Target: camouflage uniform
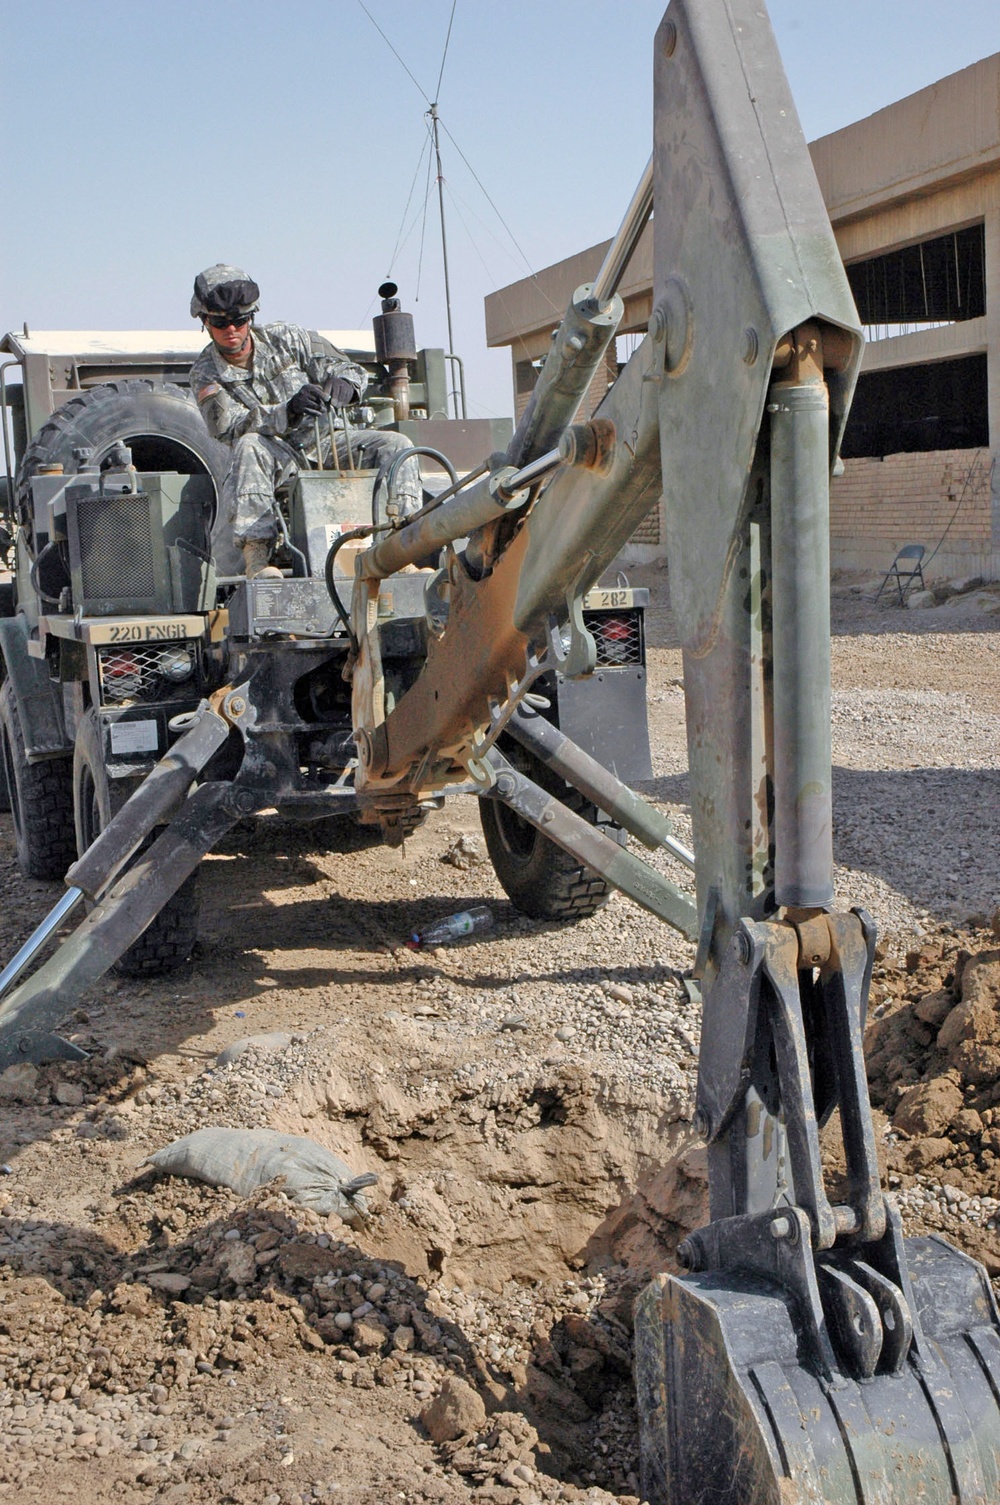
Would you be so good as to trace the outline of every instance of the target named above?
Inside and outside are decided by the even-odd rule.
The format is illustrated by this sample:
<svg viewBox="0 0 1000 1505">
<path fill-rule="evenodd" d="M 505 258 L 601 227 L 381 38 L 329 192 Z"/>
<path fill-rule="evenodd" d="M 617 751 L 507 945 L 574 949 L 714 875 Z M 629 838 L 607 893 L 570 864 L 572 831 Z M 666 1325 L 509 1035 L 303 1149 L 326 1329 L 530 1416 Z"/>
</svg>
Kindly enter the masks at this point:
<svg viewBox="0 0 1000 1505">
<path fill-rule="evenodd" d="M 222 504 L 239 546 L 249 539 L 275 539 L 274 491 L 277 484 L 294 476 L 306 462 L 327 464 L 333 456 L 326 414 L 319 419 L 322 453 L 317 457 L 314 420 L 310 415 L 289 424 L 286 402 L 307 383 L 322 385 L 330 375 L 345 378 L 363 395 L 368 373 L 323 339 L 294 325 L 275 323 L 253 327 L 254 354 L 249 369 L 230 364 L 210 341 L 191 369 L 190 385 L 211 434 L 232 447 L 232 458 L 222 489 Z M 403 436 L 388 430 L 352 429 L 349 443 L 356 464 L 385 475 L 395 456 L 410 445 Z M 414 511 L 423 503 L 418 460 L 414 457 L 400 464 L 394 480 L 394 491 L 404 514 Z M 339 463 L 348 461 L 348 438 L 338 427 L 336 442 Z"/>
</svg>

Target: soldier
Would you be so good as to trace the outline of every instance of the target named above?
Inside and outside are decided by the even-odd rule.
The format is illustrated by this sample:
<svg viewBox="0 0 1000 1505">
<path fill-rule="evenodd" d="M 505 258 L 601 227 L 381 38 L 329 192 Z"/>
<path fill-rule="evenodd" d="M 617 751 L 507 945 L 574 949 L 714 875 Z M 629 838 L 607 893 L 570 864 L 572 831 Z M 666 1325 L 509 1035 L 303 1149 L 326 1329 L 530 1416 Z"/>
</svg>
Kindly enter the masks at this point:
<svg viewBox="0 0 1000 1505">
<path fill-rule="evenodd" d="M 211 435 L 231 446 L 232 458 L 222 489 L 222 501 L 238 547 L 242 550 L 246 576 L 281 576 L 268 562 L 277 533 L 274 495 L 276 484 L 293 477 L 305 462 L 324 465 L 333 458 L 326 408 L 341 409 L 359 401 L 367 383 L 366 371 L 316 334 L 283 322 L 257 326 L 253 319 L 259 305 L 259 286 L 239 268 L 218 263 L 196 277 L 190 313 L 201 320 L 211 339 L 191 369 L 190 384 Z M 378 486 L 398 453 L 410 447 L 402 435 L 386 430 L 359 429 L 350 432 L 350 451 L 356 466 L 378 470 Z M 403 516 L 418 509 L 423 502 L 419 466 L 416 456 L 399 464 L 393 488 Z M 338 463 L 347 462 L 349 443 L 340 418 L 336 436 Z M 321 453 L 317 454 L 315 417 L 322 414 Z"/>
</svg>

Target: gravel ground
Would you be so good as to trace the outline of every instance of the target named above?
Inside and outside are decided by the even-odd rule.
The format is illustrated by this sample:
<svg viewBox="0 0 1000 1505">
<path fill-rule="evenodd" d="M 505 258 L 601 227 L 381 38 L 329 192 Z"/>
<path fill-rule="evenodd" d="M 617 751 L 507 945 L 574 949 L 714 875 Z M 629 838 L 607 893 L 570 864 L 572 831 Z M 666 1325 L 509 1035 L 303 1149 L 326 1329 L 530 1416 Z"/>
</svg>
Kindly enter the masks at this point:
<svg viewBox="0 0 1000 1505">
<path fill-rule="evenodd" d="M 72 1025 L 91 1060 L 7 1075 L 0 1138 L 0 1498 L 141 1501 L 299 1505 L 306 1501 L 636 1502 L 638 1490 L 630 1341 L 631 1301 L 650 1269 L 669 1262 L 678 1237 L 704 1215 L 704 1171 L 689 1128 L 700 1020 L 679 981 L 691 947 L 616 896 L 600 914 L 568 930 L 517 917 L 475 851 L 467 869 L 444 860 L 458 842 L 475 849 L 476 809 L 454 801 L 399 852 L 317 850 L 316 834 L 259 820 L 204 863 L 202 936 L 193 962 L 168 980 L 108 979 L 85 1000 Z M 841 901 L 870 908 L 882 935 L 872 1012 L 884 1029 L 937 990 L 959 994 L 954 957 L 996 944 L 985 927 L 999 901 L 997 596 L 988 591 L 921 612 L 877 609 L 854 581 L 835 591 L 834 736 L 837 881 Z M 274 1185 L 250 1197 L 150 1174 L 145 1157 L 175 1137 L 210 1124 L 273 1127 L 311 1137 L 378 1178 L 369 1225 L 359 1232 L 296 1206 Z M 888 1167 L 911 1227 L 937 1227 L 993 1259 L 1000 1190 L 977 1183 L 988 1121 L 945 1158 L 913 1170 L 913 1136 L 890 1121 L 910 1083 L 897 1083 L 880 1122 Z M 650 571 L 650 715 L 655 767 L 649 794 L 689 838 L 680 660 L 659 573 Z M 0 817 L 0 884 L 5 954 L 28 934 L 59 890 L 16 876 L 8 816 Z M 494 930 L 426 956 L 404 949 L 411 930 L 476 901 L 491 905 Z M 264 1030 L 286 1035 L 219 1066 L 221 1049 Z"/>
</svg>

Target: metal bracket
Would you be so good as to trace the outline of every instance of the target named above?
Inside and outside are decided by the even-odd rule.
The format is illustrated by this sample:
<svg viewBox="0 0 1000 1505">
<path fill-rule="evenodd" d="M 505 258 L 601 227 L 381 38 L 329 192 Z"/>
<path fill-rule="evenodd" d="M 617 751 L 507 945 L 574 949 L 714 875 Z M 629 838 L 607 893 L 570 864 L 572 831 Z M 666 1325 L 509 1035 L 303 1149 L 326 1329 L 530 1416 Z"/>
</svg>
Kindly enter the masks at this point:
<svg viewBox="0 0 1000 1505">
<path fill-rule="evenodd" d="M 579 678 L 590 674 L 595 670 L 597 659 L 597 649 L 595 639 L 584 624 L 582 601 L 574 586 L 573 592 L 567 596 L 567 622 L 570 638 L 568 649 L 564 644 L 563 631 L 554 618 L 550 618 L 548 624 L 548 637 L 549 651 L 560 672 L 569 678 Z"/>
<path fill-rule="evenodd" d="M 529 644 L 525 656 L 525 669 L 520 679 L 509 681 L 507 697 L 501 702 L 491 698 L 488 704 L 488 723 L 482 731 L 476 730 L 465 747 L 458 750 L 456 754 L 481 793 L 492 790 L 496 782 L 496 773 L 487 756 L 537 681 L 551 667 L 545 650 L 538 652 L 533 644 Z"/>
</svg>

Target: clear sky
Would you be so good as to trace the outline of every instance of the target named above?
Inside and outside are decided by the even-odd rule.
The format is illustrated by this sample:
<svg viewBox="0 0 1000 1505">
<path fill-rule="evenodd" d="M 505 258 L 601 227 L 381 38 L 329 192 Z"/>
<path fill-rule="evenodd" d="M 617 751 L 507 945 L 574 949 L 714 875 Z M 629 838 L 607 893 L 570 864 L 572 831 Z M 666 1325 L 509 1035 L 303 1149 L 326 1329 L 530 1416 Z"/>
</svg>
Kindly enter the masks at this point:
<svg viewBox="0 0 1000 1505">
<path fill-rule="evenodd" d="M 356 0 L 0 0 L 3 203 L 0 237 L 0 328 L 185 328 L 193 274 L 218 259 L 243 265 L 262 286 L 262 315 L 324 328 L 360 328 L 377 309 L 376 286 L 391 271 L 416 318 L 418 344 L 446 345 L 437 198 L 427 167 L 425 110 L 435 94 L 439 102 L 456 348 L 467 362 L 472 414 L 511 412 L 509 356 L 484 350 L 484 294 L 614 233 L 651 148 L 651 46 L 664 0 L 457 0 L 443 76 L 437 87 L 453 0 L 365 0 L 369 11 L 413 74 L 413 82 Z M 770 0 L 771 16 L 807 139 L 832 131 L 1000 49 L 1000 0 Z"/>
</svg>

